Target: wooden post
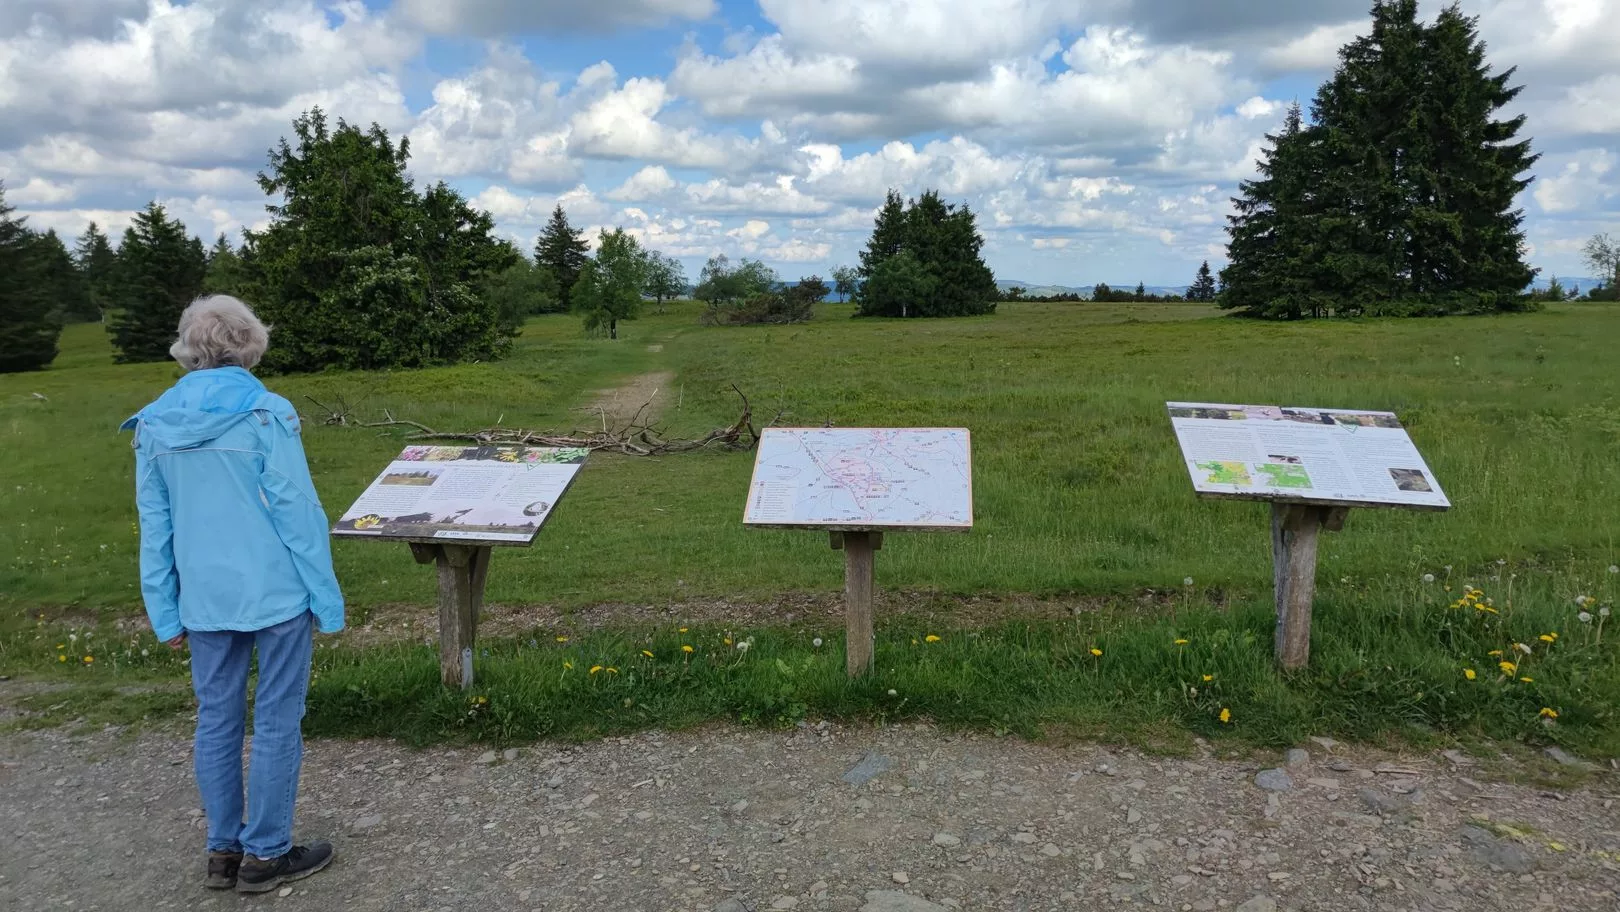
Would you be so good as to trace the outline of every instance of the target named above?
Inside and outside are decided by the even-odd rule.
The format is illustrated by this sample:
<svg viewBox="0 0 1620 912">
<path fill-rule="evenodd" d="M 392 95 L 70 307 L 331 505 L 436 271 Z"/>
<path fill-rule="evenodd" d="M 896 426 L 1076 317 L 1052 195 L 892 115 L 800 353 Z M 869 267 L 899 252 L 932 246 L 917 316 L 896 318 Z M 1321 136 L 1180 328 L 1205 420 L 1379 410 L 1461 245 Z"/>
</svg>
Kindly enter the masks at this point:
<svg viewBox="0 0 1620 912">
<path fill-rule="evenodd" d="M 832 548 L 845 552 L 846 566 L 846 669 L 849 677 L 856 678 L 870 673 L 874 665 L 875 639 L 873 621 L 874 553 L 882 547 L 882 532 L 861 532 L 831 533 Z"/>
<path fill-rule="evenodd" d="M 418 563 L 437 563 L 439 583 L 439 622 L 441 678 L 445 686 L 468 690 L 473 686 L 472 654 L 492 550 L 489 546 L 411 543 L 413 555 Z"/>
<path fill-rule="evenodd" d="M 1275 599 L 1277 616 L 1274 647 L 1277 661 L 1285 670 L 1302 668 L 1308 665 L 1318 549 L 1319 531 L 1342 531 L 1349 509 L 1297 504 L 1272 503 L 1272 534 Z"/>
</svg>

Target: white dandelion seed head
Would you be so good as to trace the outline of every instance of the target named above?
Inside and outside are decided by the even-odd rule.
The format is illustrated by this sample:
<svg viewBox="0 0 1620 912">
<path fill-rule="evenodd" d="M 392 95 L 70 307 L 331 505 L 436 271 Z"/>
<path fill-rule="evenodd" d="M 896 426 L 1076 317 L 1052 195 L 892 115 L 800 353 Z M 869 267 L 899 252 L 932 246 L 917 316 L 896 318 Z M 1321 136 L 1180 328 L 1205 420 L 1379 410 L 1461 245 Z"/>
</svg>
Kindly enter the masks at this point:
<svg viewBox="0 0 1620 912">
<path fill-rule="evenodd" d="M 1452 565 L 1445 565 L 1443 569 L 1449 574 L 1453 569 Z"/>
<path fill-rule="evenodd" d="M 1432 573 L 1425 573 L 1422 578 L 1423 582 L 1427 584 L 1431 584 L 1435 582 L 1436 578 Z"/>
<path fill-rule="evenodd" d="M 888 695 L 892 697 L 897 696 L 897 690 L 893 689 L 889 689 L 887 692 Z"/>
<path fill-rule="evenodd" d="M 1185 586 L 1190 587 L 1194 586 L 1194 579 L 1189 576 L 1185 578 L 1183 582 Z"/>
<path fill-rule="evenodd" d="M 1593 620 L 1593 616 L 1590 612 L 1582 611 L 1576 616 L 1581 623 L 1589 623 Z"/>
<path fill-rule="evenodd" d="M 1584 607 L 1589 600 L 1587 596 L 1583 595 L 1575 597 L 1575 604 L 1580 607 Z"/>
<path fill-rule="evenodd" d="M 76 642 L 78 638 L 77 634 L 70 633 L 69 638 L 69 642 Z"/>
<path fill-rule="evenodd" d="M 738 651 L 746 652 L 750 647 L 750 642 L 745 640 L 737 643 L 736 647 Z"/>
<path fill-rule="evenodd" d="M 1608 573 L 1613 574 L 1620 574 L 1620 565 L 1611 565 L 1608 569 Z"/>
<path fill-rule="evenodd" d="M 1532 648 L 1526 644 L 1522 643 L 1515 644 L 1515 648 L 1526 655 L 1532 655 Z"/>
<path fill-rule="evenodd" d="M 817 637 L 812 640 L 813 646 L 818 648 L 823 645 L 823 641 L 821 637 Z"/>
<path fill-rule="evenodd" d="M 146 649 L 142 649 L 140 654 L 144 657 L 149 656 L 149 651 Z"/>
<path fill-rule="evenodd" d="M 1598 613 L 1600 618 L 1607 618 L 1611 615 L 1611 610 L 1609 606 L 1602 606 Z"/>
</svg>

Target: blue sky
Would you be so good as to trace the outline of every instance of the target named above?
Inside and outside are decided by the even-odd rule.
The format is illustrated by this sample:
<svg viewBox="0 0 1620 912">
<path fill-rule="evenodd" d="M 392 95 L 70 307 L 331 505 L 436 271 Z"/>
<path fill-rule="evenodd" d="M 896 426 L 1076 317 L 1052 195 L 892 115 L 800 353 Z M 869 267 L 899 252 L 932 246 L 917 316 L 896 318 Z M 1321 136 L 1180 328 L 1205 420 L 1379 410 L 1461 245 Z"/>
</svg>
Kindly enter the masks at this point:
<svg viewBox="0 0 1620 912">
<path fill-rule="evenodd" d="M 1366 0 L 1307 0 L 1279 6 L 1244 0 L 600 0 L 255 0 L 8 0 L 0 6 L 0 181 L 32 224 L 76 236 L 91 219 L 118 232 L 134 210 L 156 198 L 205 238 L 264 222 L 264 200 L 253 179 L 267 149 L 308 106 L 411 137 L 416 178 L 448 181 L 494 215 L 501 233 L 527 245 L 557 203 L 586 228 L 621 226 L 697 271 L 712 254 L 761 258 L 790 279 L 853 261 L 887 187 L 913 194 L 932 187 L 978 212 L 988 260 L 999 276 L 1037 283 L 1186 284 L 1202 259 L 1221 263 L 1228 201 L 1290 99 L 1307 101 L 1365 19 Z M 1495 65 L 1519 67 L 1522 109 L 1542 160 L 1523 199 L 1532 263 L 1551 273 L 1583 275 L 1578 247 L 1595 232 L 1620 233 L 1620 44 L 1610 39 L 1620 0 L 1473 0 L 1462 7 L 1478 17 Z"/>
</svg>

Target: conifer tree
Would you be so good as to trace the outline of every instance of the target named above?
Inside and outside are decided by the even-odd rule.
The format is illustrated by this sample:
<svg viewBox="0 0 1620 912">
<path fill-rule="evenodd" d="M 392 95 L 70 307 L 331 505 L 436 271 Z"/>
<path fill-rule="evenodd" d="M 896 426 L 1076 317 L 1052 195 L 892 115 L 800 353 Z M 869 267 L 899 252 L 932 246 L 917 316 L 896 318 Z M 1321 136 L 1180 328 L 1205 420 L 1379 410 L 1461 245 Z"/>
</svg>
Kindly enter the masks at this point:
<svg viewBox="0 0 1620 912">
<path fill-rule="evenodd" d="M 14 209 L 5 203 L 4 185 L 0 183 L 0 373 L 38 370 L 47 367 L 55 359 L 61 326 L 43 280 L 45 272 L 41 262 L 38 240 L 26 227 L 25 219 L 12 217 Z"/>
<path fill-rule="evenodd" d="M 35 253 L 40 271 L 39 280 L 45 293 L 52 302 L 53 311 L 61 322 L 94 322 L 100 317 L 90 295 L 88 284 L 75 263 L 72 255 L 54 230 L 50 229 L 43 235 L 34 235 Z"/>
<path fill-rule="evenodd" d="M 974 214 L 968 207 L 944 203 L 936 191 L 929 190 L 906 206 L 897 192 L 890 191 L 879 213 L 866 249 L 861 254 L 861 288 L 857 294 L 858 314 L 885 316 L 957 316 L 993 313 L 998 292 L 993 275 L 981 256 L 983 241 L 977 230 Z M 908 260 L 893 267 L 886 266 L 902 254 L 909 255 Z M 884 283 L 895 283 L 896 287 L 884 288 Z"/>
<path fill-rule="evenodd" d="M 1201 265 L 1195 276 L 1195 280 L 1189 288 L 1186 297 L 1188 301 L 1213 302 L 1216 297 L 1216 284 L 1207 259 Z"/>
<path fill-rule="evenodd" d="M 136 215 L 124 235 L 118 253 L 117 288 L 113 301 L 116 310 L 109 324 L 119 363 L 158 361 L 166 359 L 183 309 L 203 292 L 207 260 L 199 240 L 187 236 L 184 224 L 168 217 L 162 205 L 153 202 Z"/>
<path fill-rule="evenodd" d="M 103 320 L 110 306 L 115 287 L 115 273 L 117 257 L 106 235 L 93 220 L 78 240 L 74 252 L 74 258 L 78 269 L 83 277 L 90 300 L 96 312 L 89 319 Z"/>
<path fill-rule="evenodd" d="M 537 241 L 534 257 L 535 267 L 549 271 L 554 278 L 561 295 L 560 301 L 563 309 L 572 309 L 572 292 L 588 259 L 589 246 L 585 239 L 583 230 L 577 230 L 572 227 L 562 206 L 557 204 L 550 220 Z"/>
</svg>

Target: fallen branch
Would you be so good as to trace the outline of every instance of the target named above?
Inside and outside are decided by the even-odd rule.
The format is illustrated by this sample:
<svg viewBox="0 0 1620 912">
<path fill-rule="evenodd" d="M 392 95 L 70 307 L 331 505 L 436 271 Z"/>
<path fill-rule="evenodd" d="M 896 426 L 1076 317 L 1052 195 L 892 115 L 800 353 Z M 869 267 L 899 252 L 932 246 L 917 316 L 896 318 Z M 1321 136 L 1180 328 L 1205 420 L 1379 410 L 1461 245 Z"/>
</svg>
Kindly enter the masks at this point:
<svg viewBox="0 0 1620 912">
<path fill-rule="evenodd" d="M 366 428 L 408 428 L 414 431 L 405 437 L 410 440 L 467 442 L 482 446 L 511 445 L 558 448 L 583 448 L 593 451 L 608 451 L 637 456 L 657 456 L 714 448 L 734 450 L 755 448 L 760 437 L 752 422 L 752 407 L 746 395 L 734 384 L 732 388 L 742 401 L 742 413 L 730 426 L 714 430 L 699 438 L 666 440 L 662 431 L 641 422 L 651 403 L 645 404 L 621 426 L 610 425 L 606 409 L 590 409 L 601 414 L 602 431 L 562 433 L 495 426 L 473 431 L 440 431 L 415 421 L 397 418 L 390 412 L 384 411 L 385 420 L 355 425 Z M 347 411 L 341 414 L 334 411 L 334 418 L 346 418 Z M 329 423 L 348 424 L 344 419 Z M 772 424 L 782 417 L 779 412 Z"/>
</svg>

